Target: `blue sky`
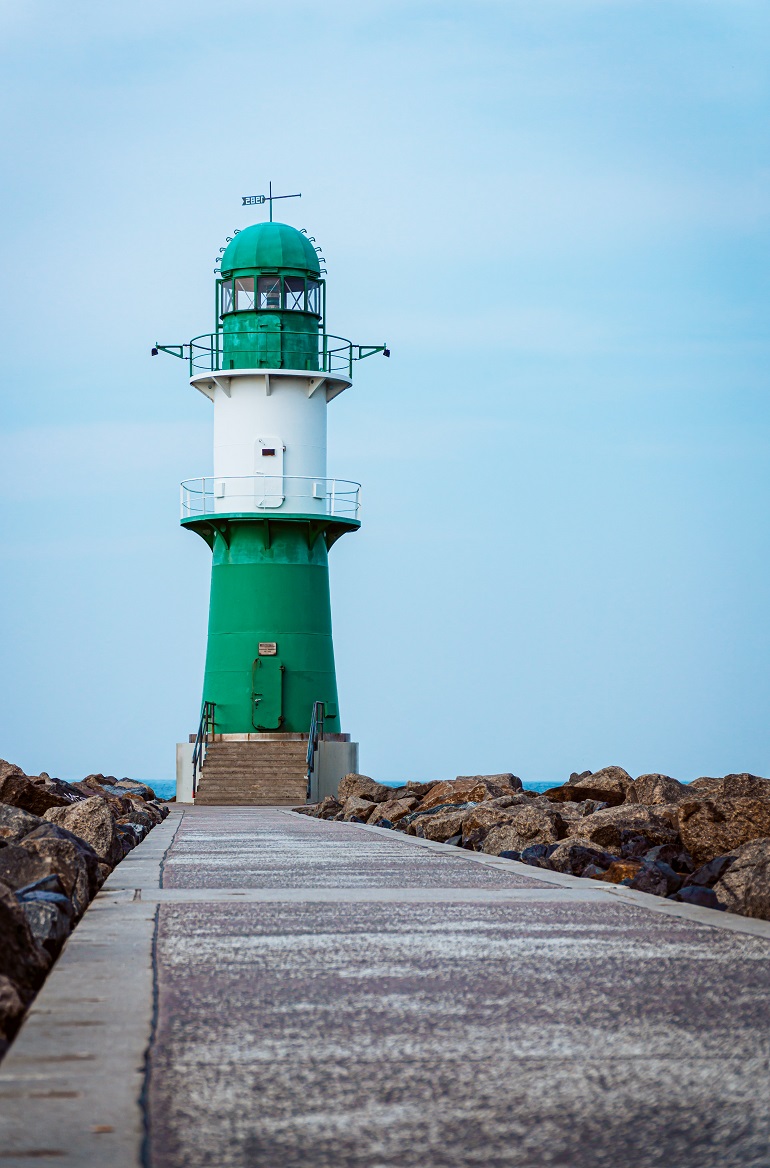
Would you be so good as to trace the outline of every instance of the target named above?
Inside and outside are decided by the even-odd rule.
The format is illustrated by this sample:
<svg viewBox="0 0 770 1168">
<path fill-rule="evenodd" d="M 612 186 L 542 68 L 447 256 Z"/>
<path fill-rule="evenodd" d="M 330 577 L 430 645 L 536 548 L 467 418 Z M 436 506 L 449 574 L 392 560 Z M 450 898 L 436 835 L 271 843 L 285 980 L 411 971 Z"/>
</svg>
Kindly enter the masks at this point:
<svg viewBox="0 0 770 1168">
<path fill-rule="evenodd" d="M 0 9 L 4 288 L 2 669 L 0 756 L 70 778 L 96 770 L 147 779 L 172 777 L 174 743 L 196 727 L 205 646 L 209 551 L 178 525 L 178 481 L 211 470 L 211 409 L 171 358 L 148 358 L 152 342 L 182 342 L 211 328 L 213 260 L 228 234 L 252 221 L 239 199 L 268 185 L 304 193 L 285 216 L 317 237 L 329 264 L 329 329 L 363 343 L 390 343 L 393 358 L 361 364 L 354 388 L 330 406 L 330 473 L 364 483 L 364 529 L 336 545 L 331 559 L 335 637 L 343 724 L 361 743 L 362 768 L 380 778 L 426 778 L 502 770 L 553 781 L 610 763 L 687 778 L 743 770 L 770 774 L 768 717 L 769 485 L 768 315 L 770 10 L 761 0 L 482 0 L 472 3 L 135 2 L 131 5 L 33 2 Z"/>
</svg>

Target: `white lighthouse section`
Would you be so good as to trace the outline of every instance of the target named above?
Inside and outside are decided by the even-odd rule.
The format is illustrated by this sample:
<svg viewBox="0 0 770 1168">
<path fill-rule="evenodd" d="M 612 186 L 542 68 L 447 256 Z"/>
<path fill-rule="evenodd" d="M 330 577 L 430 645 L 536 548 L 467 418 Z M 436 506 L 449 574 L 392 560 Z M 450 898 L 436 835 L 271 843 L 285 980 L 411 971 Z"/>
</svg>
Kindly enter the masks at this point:
<svg viewBox="0 0 770 1168">
<path fill-rule="evenodd" d="M 198 375 L 190 382 L 214 402 L 214 473 L 212 479 L 190 480 L 183 485 L 183 512 L 191 517 L 197 514 L 260 514 L 330 515 L 357 520 L 359 484 L 327 479 L 327 403 L 353 383 L 338 375 L 289 370 L 244 369 Z"/>
</svg>

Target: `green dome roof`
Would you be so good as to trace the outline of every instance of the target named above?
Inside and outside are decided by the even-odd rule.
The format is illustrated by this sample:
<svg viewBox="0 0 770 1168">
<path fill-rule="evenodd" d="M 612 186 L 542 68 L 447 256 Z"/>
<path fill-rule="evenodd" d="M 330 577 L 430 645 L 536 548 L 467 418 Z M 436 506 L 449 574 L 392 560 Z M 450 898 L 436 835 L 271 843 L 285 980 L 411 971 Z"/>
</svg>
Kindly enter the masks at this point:
<svg viewBox="0 0 770 1168">
<path fill-rule="evenodd" d="M 296 269 L 319 275 L 320 271 L 317 253 L 308 238 L 298 230 L 288 225 L 275 222 L 263 222 L 249 227 L 239 232 L 227 247 L 222 257 L 221 268 L 223 273 L 241 269 Z"/>
</svg>

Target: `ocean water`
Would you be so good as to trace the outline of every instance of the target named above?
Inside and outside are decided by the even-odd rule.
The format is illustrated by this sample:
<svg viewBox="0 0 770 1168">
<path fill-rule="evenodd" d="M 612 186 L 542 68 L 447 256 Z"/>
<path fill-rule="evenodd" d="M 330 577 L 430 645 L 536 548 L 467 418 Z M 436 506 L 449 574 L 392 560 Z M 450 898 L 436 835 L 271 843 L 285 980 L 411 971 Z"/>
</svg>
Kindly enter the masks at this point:
<svg viewBox="0 0 770 1168">
<path fill-rule="evenodd" d="M 176 790 L 176 780 L 141 780 L 147 782 L 152 788 L 159 799 L 166 800 L 175 796 Z"/>
</svg>

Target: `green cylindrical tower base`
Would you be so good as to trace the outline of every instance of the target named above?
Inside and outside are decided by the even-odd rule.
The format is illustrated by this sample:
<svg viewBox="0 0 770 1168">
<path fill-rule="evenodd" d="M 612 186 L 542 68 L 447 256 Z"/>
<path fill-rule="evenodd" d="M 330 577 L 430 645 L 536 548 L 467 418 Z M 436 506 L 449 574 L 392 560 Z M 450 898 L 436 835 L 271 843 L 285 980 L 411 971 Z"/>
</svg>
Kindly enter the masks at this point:
<svg viewBox="0 0 770 1168">
<path fill-rule="evenodd" d="M 280 517 L 213 516 L 184 522 L 206 539 L 213 553 L 208 640 L 203 699 L 214 704 L 216 734 L 238 734 L 262 732 L 307 733 L 313 702 L 324 701 L 327 730 L 339 733 L 340 725 L 333 649 L 327 552 L 332 543 L 346 531 L 355 530 L 359 523 L 320 517 Z"/>
</svg>

